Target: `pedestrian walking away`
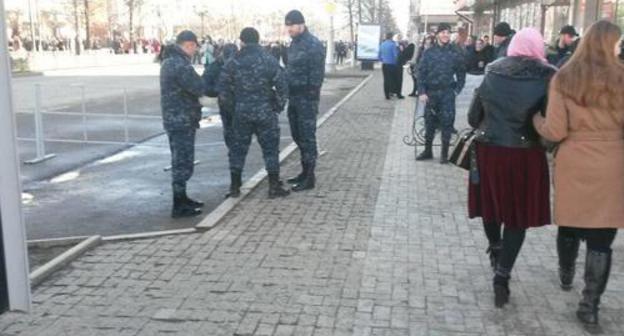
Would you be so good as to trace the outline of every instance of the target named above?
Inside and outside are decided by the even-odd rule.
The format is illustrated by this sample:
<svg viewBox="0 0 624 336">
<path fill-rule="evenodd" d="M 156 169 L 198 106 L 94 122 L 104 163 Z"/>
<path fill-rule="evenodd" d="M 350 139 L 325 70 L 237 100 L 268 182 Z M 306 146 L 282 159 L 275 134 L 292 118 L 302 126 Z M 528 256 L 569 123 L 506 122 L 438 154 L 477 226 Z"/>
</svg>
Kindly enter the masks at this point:
<svg viewBox="0 0 624 336">
<path fill-rule="evenodd" d="M 225 44 L 217 59 L 206 67 L 202 76 L 205 87 L 205 94 L 209 97 L 218 97 L 221 90 L 218 86 L 219 77 L 224 65 L 235 55 L 239 48 L 234 44 Z M 229 156 L 232 143 L 232 121 L 233 111 L 228 110 L 222 99 L 218 98 L 219 111 L 222 123 L 224 140 L 228 151 Z"/>
<path fill-rule="evenodd" d="M 302 172 L 296 177 L 289 179 L 288 183 L 293 185 L 293 191 L 297 192 L 314 188 L 316 182 L 315 171 L 318 154 L 316 135 L 316 127 L 321 88 L 323 83 L 325 71 L 325 50 L 321 42 L 311 34 L 306 26 L 303 14 L 297 10 L 293 10 L 286 15 L 285 24 L 292 41 L 288 51 L 287 62 L 287 73 L 289 93 L 288 116 L 292 136 L 300 151 L 301 156 Z"/>
<path fill-rule="evenodd" d="M 233 111 L 232 126 L 233 131 L 229 158 L 231 178 L 229 197 L 239 197 L 242 180 L 242 173 L 252 137 L 256 136 L 261 147 L 267 173 L 269 177 L 269 198 L 282 197 L 289 195 L 289 191 L 284 189 L 279 178 L 280 171 L 279 158 L 280 130 L 278 123 L 278 114 L 284 109 L 288 94 L 287 84 L 284 71 L 279 65 L 277 60 L 259 44 L 259 33 L 253 28 L 248 27 L 241 31 L 240 38 L 242 47 L 240 52 L 224 65 L 219 81 L 220 92 L 219 97 L 227 111 Z"/>
<path fill-rule="evenodd" d="M 389 100 L 391 96 L 396 94 L 399 99 L 404 98 L 398 90 L 398 82 L 397 71 L 400 51 L 398 45 L 393 39 L 393 32 L 386 33 L 386 40 L 380 45 L 378 60 L 382 63 L 382 70 L 384 81 L 383 87 L 384 89 L 385 98 Z"/>
<path fill-rule="evenodd" d="M 599 21 L 588 28 L 575 53 L 555 77 L 551 85 L 546 116 L 536 115 L 533 120 L 537 131 L 546 139 L 559 143 L 554 166 L 554 219 L 559 228 L 557 238 L 557 248 L 559 259 L 559 275 L 562 289 L 569 291 L 572 287 L 580 239 L 584 239 L 587 244 L 584 275 L 585 284 L 577 311 L 577 318 L 591 330 L 599 327 L 598 311 L 601 300 L 609 279 L 612 256 L 612 245 L 618 229 L 624 227 L 624 114 L 622 108 L 624 104 L 624 65 L 618 57 L 620 53 L 622 32 L 618 26 L 608 21 Z"/>
<path fill-rule="evenodd" d="M 448 163 L 448 154 L 452 133 L 455 132 L 454 126 L 455 118 L 455 98 L 462 90 L 465 84 L 466 73 L 465 66 L 465 59 L 462 53 L 454 46 L 450 42 L 451 27 L 447 24 L 441 24 L 436 32 L 437 44 L 429 49 L 425 50 L 418 67 L 418 89 L 420 102 L 426 104 L 425 111 L 425 149 L 416 159 L 420 161 L 433 159 L 432 147 L 437 127 L 442 131 L 442 141 L 440 163 L 444 164 Z"/>
<path fill-rule="evenodd" d="M 162 63 L 160 72 L 161 106 L 163 117 L 163 123 L 169 139 L 171 155 L 173 200 L 172 218 L 194 216 L 200 214 L 203 203 L 190 199 L 186 192 L 187 182 L 192 176 L 194 167 L 195 135 L 201 116 L 201 105 L 200 100 L 209 99 L 204 96 L 205 90 L 202 79 L 196 72 L 191 63 L 193 56 L 197 50 L 198 44 L 196 35 L 190 31 L 183 31 L 177 37 L 175 45 L 170 47 L 168 52 Z"/>
<path fill-rule="evenodd" d="M 510 293 L 509 284 L 512 270 L 525 238 L 526 229 L 550 224 L 550 184 L 546 153 L 530 121 L 533 114 L 544 110 L 549 81 L 556 71 L 555 67 L 548 64 L 544 56 L 543 38 L 539 32 L 531 27 L 520 31 L 512 40 L 509 47 L 509 56 L 492 63 L 488 68 L 482 84 L 477 90 L 469 114 L 469 124 L 477 130 L 476 157 L 471 168 L 469 188 L 469 218 L 481 217 L 489 246 L 487 250 L 494 271 L 493 286 L 496 306 L 501 307 L 509 301 Z M 501 228 L 504 224 L 504 229 L 501 236 Z"/>
</svg>

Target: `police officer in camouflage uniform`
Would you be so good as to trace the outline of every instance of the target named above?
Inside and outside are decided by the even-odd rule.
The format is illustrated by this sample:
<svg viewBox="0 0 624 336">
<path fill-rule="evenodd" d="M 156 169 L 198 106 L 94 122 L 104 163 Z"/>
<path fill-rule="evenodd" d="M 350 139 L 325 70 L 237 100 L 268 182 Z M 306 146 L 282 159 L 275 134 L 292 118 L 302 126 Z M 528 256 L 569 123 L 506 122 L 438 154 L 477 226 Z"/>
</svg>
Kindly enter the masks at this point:
<svg viewBox="0 0 624 336">
<path fill-rule="evenodd" d="M 448 155 L 451 137 L 454 131 L 455 112 L 455 99 L 464 87 L 466 78 L 465 59 L 459 49 L 450 43 L 450 33 L 451 27 L 447 24 L 441 24 L 437 31 L 437 44 L 424 52 L 418 67 L 418 83 L 419 99 L 421 103 L 426 104 L 425 113 L 425 126 L 426 130 L 425 141 L 425 149 L 416 159 L 420 161 L 433 159 L 432 147 L 436 129 L 441 129 L 442 137 L 442 143 L 440 163 L 444 164 L 448 163 Z"/>
<path fill-rule="evenodd" d="M 297 177 L 287 180 L 293 185 L 293 191 L 300 191 L 315 188 L 315 171 L 317 156 L 316 126 L 321 88 L 324 79 L 325 69 L 325 49 L 320 41 L 310 33 L 305 25 L 305 21 L 301 12 L 294 10 L 286 14 L 285 23 L 292 40 L 288 53 L 287 75 L 290 96 L 289 100 L 288 115 L 292 137 L 299 148 L 301 155 L 302 171 Z"/>
<path fill-rule="evenodd" d="M 171 153 L 172 173 L 173 204 L 172 217 L 176 218 L 194 216 L 200 214 L 203 203 L 190 199 L 186 193 L 186 185 L 193 173 L 194 164 L 195 136 L 201 117 L 201 105 L 199 100 L 204 94 L 204 86 L 201 78 L 195 71 L 191 63 L 191 59 L 198 47 L 198 43 L 196 35 L 190 31 L 183 31 L 177 37 L 175 45 L 170 46 L 165 58 L 162 63 L 160 72 L 161 104 L 163 123 L 169 139 Z"/>
<path fill-rule="evenodd" d="M 266 168 L 269 178 L 269 198 L 283 197 L 288 195 L 289 191 L 283 188 L 279 176 L 280 169 L 279 158 L 280 131 L 278 123 L 278 114 L 284 109 L 288 96 L 288 89 L 284 71 L 279 65 L 275 58 L 259 45 L 259 33 L 253 28 L 244 28 L 240 35 L 242 46 L 241 50 L 229 61 L 224 66 L 219 81 L 219 97 L 227 110 L 233 111 L 232 127 L 233 133 L 231 141 L 230 156 L 231 185 L 229 196 L 236 197 L 240 196 L 241 176 L 252 137 L 255 134 L 261 147 Z"/>
<path fill-rule="evenodd" d="M 215 61 L 206 66 L 202 77 L 204 81 L 206 92 L 205 92 L 208 97 L 218 97 L 220 90 L 218 86 L 219 77 L 224 66 L 238 51 L 238 47 L 234 44 L 229 43 L 229 44 L 224 45 L 219 55 Z M 219 111 L 221 117 L 223 130 L 224 140 L 229 153 L 232 141 L 232 117 L 233 111 L 228 110 L 224 103 L 220 98 L 218 101 Z"/>
</svg>

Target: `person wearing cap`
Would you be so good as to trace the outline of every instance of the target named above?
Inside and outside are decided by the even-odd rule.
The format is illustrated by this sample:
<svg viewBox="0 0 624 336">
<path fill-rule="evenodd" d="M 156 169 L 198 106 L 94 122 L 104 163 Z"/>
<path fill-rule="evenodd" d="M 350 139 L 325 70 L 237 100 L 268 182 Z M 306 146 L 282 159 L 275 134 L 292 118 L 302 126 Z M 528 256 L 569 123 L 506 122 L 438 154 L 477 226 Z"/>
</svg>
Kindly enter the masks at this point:
<svg viewBox="0 0 624 336">
<path fill-rule="evenodd" d="M 161 65 L 160 73 L 161 105 L 163 120 L 163 124 L 169 139 L 171 154 L 173 201 L 172 217 L 176 218 L 194 216 L 200 214 L 203 203 L 190 199 L 186 192 L 187 181 L 192 177 L 194 166 L 195 136 L 201 117 L 201 101 L 205 101 L 205 89 L 202 79 L 196 72 L 191 63 L 192 58 L 198 48 L 197 36 L 192 31 L 183 31 L 177 36 L 175 45 L 170 47 Z"/>
<path fill-rule="evenodd" d="M 325 73 L 325 49 L 320 41 L 310 33 L 305 24 L 305 20 L 301 12 L 297 10 L 292 10 L 285 16 L 285 24 L 292 41 L 288 50 L 287 61 L 287 75 L 289 90 L 288 116 L 292 137 L 300 151 L 301 156 L 302 172 L 297 176 L 286 181 L 294 186 L 292 190 L 296 192 L 315 188 L 315 168 L 318 155 L 317 150 L 316 127 L 320 95 Z"/>
<path fill-rule="evenodd" d="M 574 27 L 570 25 L 565 25 L 560 31 L 560 35 L 557 46 L 557 61 L 555 65 L 560 68 L 565 64 L 576 50 L 580 40 L 579 36 Z"/>
<path fill-rule="evenodd" d="M 455 112 L 455 99 L 464 87 L 466 75 L 465 58 L 461 51 L 450 43 L 451 27 L 447 24 L 440 24 L 436 32 L 437 44 L 425 51 L 418 66 L 418 89 L 419 99 L 422 104 L 426 104 L 425 111 L 425 149 L 416 159 L 420 161 L 433 159 L 432 147 L 437 127 L 441 129 L 442 141 L 440 164 L 448 164 L 448 154 L 451 136 L 454 131 Z"/>
<path fill-rule="evenodd" d="M 241 50 L 227 62 L 224 66 L 219 79 L 219 98 L 226 111 L 233 111 L 232 124 L 233 131 L 229 156 L 231 183 L 229 197 L 236 197 L 240 196 L 241 179 L 247 153 L 252 140 L 252 136 L 256 135 L 262 151 L 266 169 L 269 179 L 269 198 L 283 197 L 288 195 L 289 191 L 284 189 L 279 178 L 280 171 L 279 156 L 280 132 L 278 121 L 278 114 L 284 109 L 288 96 L 288 89 L 284 72 L 274 57 L 259 44 L 259 34 L 256 29 L 249 27 L 242 30 L 240 34 Z"/>
<path fill-rule="evenodd" d="M 495 26 L 494 31 L 494 35 L 493 39 L 495 51 L 495 59 L 499 59 L 507 56 L 507 50 L 515 31 L 511 29 L 510 25 L 506 22 L 501 22 Z"/>
</svg>

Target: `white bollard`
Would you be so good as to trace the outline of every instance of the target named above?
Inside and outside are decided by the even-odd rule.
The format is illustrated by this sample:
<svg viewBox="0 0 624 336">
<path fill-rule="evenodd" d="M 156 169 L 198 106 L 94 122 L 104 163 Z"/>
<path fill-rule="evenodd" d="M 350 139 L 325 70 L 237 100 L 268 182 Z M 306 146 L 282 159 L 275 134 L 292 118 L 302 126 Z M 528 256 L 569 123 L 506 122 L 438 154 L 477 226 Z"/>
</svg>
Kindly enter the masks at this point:
<svg viewBox="0 0 624 336">
<path fill-rule="evenodd" d="M 26 164 L 34 164 L 42 162 L 55 157 L 56 154 L 45 154 L 45 144 L 43 122 L 42 118 L 41 103 L 41 84 L 35 84 L 35 107 L 34 112 L 35 132 L 36 158 L 23 162 Z"/>
</svg>

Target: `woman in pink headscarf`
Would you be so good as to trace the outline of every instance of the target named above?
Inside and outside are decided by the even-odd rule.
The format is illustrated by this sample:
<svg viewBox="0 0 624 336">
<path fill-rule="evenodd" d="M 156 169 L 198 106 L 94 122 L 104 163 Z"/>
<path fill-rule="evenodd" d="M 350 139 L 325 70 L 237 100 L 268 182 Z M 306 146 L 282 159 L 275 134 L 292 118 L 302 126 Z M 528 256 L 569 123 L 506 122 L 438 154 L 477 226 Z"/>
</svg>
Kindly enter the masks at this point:
<svg viewBox="0 0 624 336">
<path fill-rule="evenodd" d="M 526 229 L 550 224 L 549 174 L 545 151 L 531 122 L 532 116 L 545 110 L 548 82 L 557 70 L 546 62 L 544 42 L 540 33 L 532 28 L 526 28 L 516 34 L 509 45 L 508 56 L 488 65 L 482 85 L 478 89 L 469 113 L 469 124 L 477 130 L 476 158 L 472 160 L 469 188 L 469 218 L 481 217 L 489 245 L 490 261 L 495 273 L 493 283 L 496 307 L 501 307 L 508 303 L 510 294 L 509 283 L 511 272 L 524 240 Z"/>
</svg>

